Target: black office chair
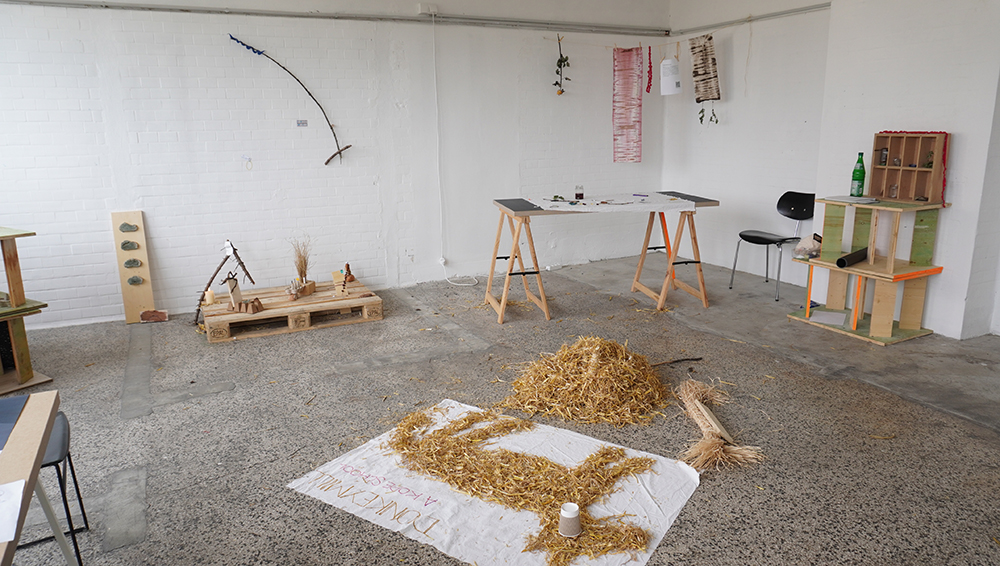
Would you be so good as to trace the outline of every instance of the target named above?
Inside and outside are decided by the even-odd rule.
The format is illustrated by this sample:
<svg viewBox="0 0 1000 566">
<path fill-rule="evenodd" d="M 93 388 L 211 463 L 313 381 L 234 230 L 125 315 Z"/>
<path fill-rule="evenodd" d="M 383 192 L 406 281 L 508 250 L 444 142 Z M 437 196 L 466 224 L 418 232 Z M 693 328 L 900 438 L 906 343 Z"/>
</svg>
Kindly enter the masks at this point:
<svg viewBox="0 0 1000 566">
<path fill-rule="evenodd" d="M 813 218 L 814 210 L 815 194 L 789 191 L 783 194 L 777 202 L 777 211 L 784 216 L 796 220 L 796 225 L 794 235 L 790 237 L 783 236 L 767 232 L 755 230 L 747 230 L 740 232 L 736 250 L 729 288 L 732 289 L 738 257 L 740 243 L 744 241 L 752 244 L 765 246 L 765 282 L 768 282 L 769 264 L 769 245 L 775 245 L 779 250 L 778 260 L 775 301 L 779 300 L 781 260 L 783 245 L 797 243 L 800 239 L 799 234 L 802 221 Z"/>
<path fill-rule="evenodd" d="M 68 420 L 63 412 L 59 411 L 55 417 L 49 441 L 40 468 L 51 467 L 55 468 L 65 511 L 69 530 L 65 533 L 71 536 L 79 566 L 83 565 L 76 535 L 79 531 L 89 530 L 89 523 L 85 510 L 75 470 L 70 453 L 70 429 Z M 67 498 L 67 485 L 66 468 L 67 462 L 72 476 L 80 509 L 84 523 L 84 527 L 74 527 Z M 54 536 L 49 536 L 37 540 L 21 544 L 17 547 L 20 548 L 54 540 Z"/>
</svg>

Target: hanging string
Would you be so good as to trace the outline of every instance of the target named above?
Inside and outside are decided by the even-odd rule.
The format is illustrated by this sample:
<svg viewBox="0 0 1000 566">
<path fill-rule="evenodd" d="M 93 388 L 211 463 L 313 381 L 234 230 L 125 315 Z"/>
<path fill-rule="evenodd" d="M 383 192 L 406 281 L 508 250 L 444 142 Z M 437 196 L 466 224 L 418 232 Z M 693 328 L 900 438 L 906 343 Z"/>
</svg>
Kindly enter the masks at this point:
<svg viewBox="0 0 1000 566">
<path fill-rule="evenodd" d="M 651 45 L 648 49 L 648 79 L 646 89 L 646 93 L 650 93 L 651 91 L 653 77 L 652 58 L 652 49 Z"/>
<path fill-rule="evenodd" d="M 752 50 L 752 44 L 753 32 L 752 21 L 748 23 L 749 31 L 749 37 L 748 42 L 746 64 L 745 63 L 744 84 L 745 86 L 744 91 L 744 96 L 746 97 L 748 93 L 748 73 L 750 61 Z"/>
</svg>

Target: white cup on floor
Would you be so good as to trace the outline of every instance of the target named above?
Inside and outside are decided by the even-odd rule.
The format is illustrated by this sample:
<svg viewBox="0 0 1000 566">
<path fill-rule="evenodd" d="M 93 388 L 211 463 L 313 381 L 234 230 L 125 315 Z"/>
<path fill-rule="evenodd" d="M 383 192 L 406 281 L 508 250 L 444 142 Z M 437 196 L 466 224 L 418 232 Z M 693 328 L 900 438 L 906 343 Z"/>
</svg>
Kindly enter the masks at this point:
<svg viewBox="0 0 1000 566">
<path fill-rule="evenodd" d="M 577 537 L 581 532 L 581 526 L 579 514 L 579 506 L 574 503 L 564 503 L 561 507 L 560 513 L 559 534 L 566 537 Z"/>
</svg>

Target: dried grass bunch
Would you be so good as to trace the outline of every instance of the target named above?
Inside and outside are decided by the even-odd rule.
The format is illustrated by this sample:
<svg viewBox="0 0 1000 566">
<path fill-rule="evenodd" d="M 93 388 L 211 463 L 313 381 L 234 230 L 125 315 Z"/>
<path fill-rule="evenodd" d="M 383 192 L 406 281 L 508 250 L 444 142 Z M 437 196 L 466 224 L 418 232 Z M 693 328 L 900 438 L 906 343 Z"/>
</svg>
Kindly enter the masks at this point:
<svg viewBox="0 0 1000 566">
<path fill-rule="evenodd" d="M 299 279 L 304 285 L 307 281 L 307 277 L 311 247 L 311 239 L 307 237 L 302 241 L 295 239 L 291 240 L 291 244 L 294 254 L 294 265 Z"/>
<path fill-rule="evenodd" d="M 501 401 L 500 406 L 520 410 L 530 414 L 558 415 L 564 419 L 588 423 L 610 423 L 617 427 L 633 424 L 648 424 L 659 410 L 667 405 L 669 392 L 644 356 L 632 352 L 616 342 L 591 336 L 578 338 L 572 346 L 564 345 L 555 355 L 542 355 L 540 359 L 527 366 L 513 385 L 514 394 Z"/>
<path fill-rule="evenodd" d="M 648 532 L 636 525 L 627 523 L 624 514 L 596 519 L 586 509 L 593 502 L 615 491 L 619 478 L 645 473 L 651 469 L 654 460 L 647 458 L 626 458 L 623 449 L 607 446 L 588 456 L 582 464 L 571 469 L 539 456 L 502 449 L 487 449 L 490 439 L 533 428 L 533 422 L 499 415 L 496 411 L 470 412 L 433 431 L 430 411 L 412 413 L 402 420 L 391 436 L 390 447 L 400 454 L 404 466 L 408 469 L 445 482 L 463 493 L 518 510 L 532 511 L 540 517 L 541 532 L 528 536 L 525 552 L 546 551 L 548 566 L 566 566 L 578 556 L 584 555 L 592 558 L 606 554 L 645 551 L 649 538 Z M 582 532 L 577 538 L 562 537 L 558 532 L 560 508 L 565 501 L 579 504 Z"/>
<path fill-rule="evenodd" d="M 727 395 L 717 387 L 693 380 L 687 380 L 678 387 L 676 394 L 683 402 L 687 413 L 696 423 L 702 431 L 703 437 L 681 455 L 681 460 L 700 471 L 708 469 L 717 469 L 722 466 L 744 465 L 758 462 L 764 457 L 759 448 L 754 446 L 738 446 L 729 434 L 706 407 L 710 404 L 718 405 L 727 402 Z"/>
</svg>

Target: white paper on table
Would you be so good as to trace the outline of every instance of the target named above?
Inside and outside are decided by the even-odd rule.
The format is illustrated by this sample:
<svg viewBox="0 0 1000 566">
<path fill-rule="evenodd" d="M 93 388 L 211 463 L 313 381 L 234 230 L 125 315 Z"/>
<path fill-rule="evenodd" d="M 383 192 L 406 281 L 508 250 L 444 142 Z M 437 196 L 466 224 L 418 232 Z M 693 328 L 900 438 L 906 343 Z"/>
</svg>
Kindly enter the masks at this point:
<svg viewBox="0 0 1000 566">
<path fill-rule="evenodd" d="M 661 95 L 673 95 L 681 92 L 681 82 L 679 70 L 679 62 L 675 59 L 671 57 L 663 60 L 660 64 L 660 91 Z"/>
<path fill-rule="evenodd" d="M 21 506 L 22 496 L 25 486 L 25 480 L 21 479 L 6 484 L 0 485 L 0 542 L 9 542 L 13 540 L 16 533 L 17 525 Z"/>
<path fill-rule="evenodd" d="M 527 511 L 519 511 L 460 493 L 446 483 L 408 471 L 401 464 L 400 457 L 386 447 L 393 431 L 389 431 L 290 483 L 288 487 L 440 550 L 458 559 L 483 566 L 490 565 L 545 566 L 547 559 L 546 553 L 522 553 L 528 536 L 539 532 L 539 516 Z M 641 566 L 646 563 L 700 482 L 698 473 L 682 462 L 626 448 L 627 457 L 649 457 L 655 461 L 650 472 L 619 480 L 618 490 L 590 505 L 589 510 L 594 517 L 604 517 L 627 512 L 628 521 L 645 529 L 651 535 L 646 551 L 632 554 L 609 554 L 592 559 L 582 556 L 573 561 L 574 566 Z M 537 425 L 531 430 L 491 439 L 489 446 L 542 456 L 562 465 L 575 466 L 602 446 L 611 444 L 567 430 L 544 425 Z M 477 412 L 481 409 L 445 399 L 436 406 L 444 413 L 432 430 L 470 411 Z"/>
<path fill-rule="evenodd" d="M 526 200 L 545 210 L 567 212 L 587 213 L 630 212 L 651 212 L 690 211 L 695 209 L 694 202 L 666 195 L 653 191 L 647 191 L 640 193 L 633 193 L 615 194 L 579 200 L 568 200 L 556 201 L 545 198 L 525 197 Z"/>
</svg>

